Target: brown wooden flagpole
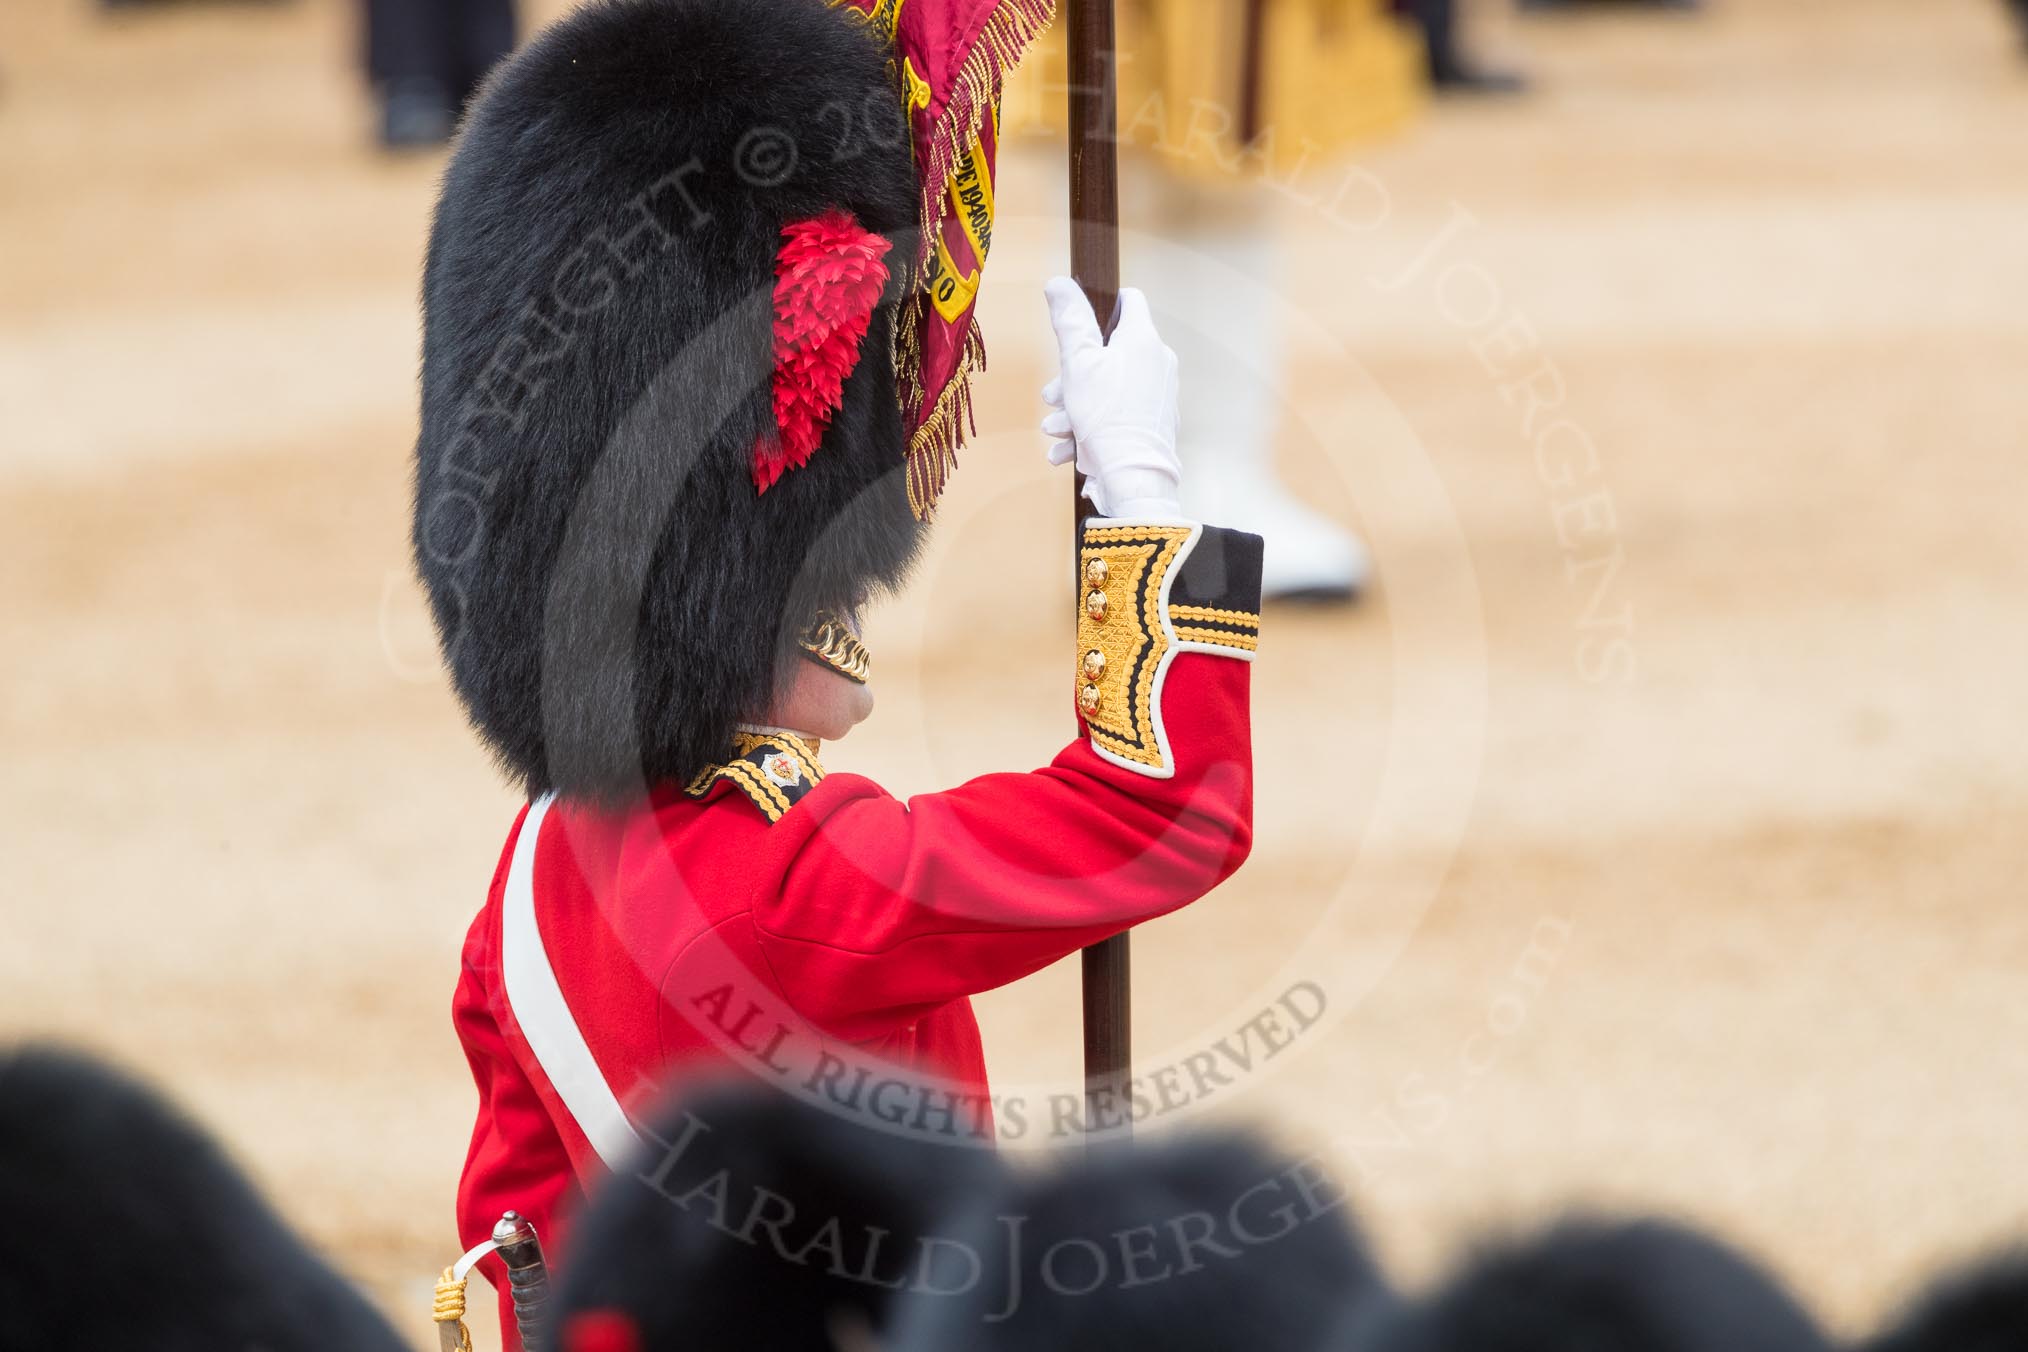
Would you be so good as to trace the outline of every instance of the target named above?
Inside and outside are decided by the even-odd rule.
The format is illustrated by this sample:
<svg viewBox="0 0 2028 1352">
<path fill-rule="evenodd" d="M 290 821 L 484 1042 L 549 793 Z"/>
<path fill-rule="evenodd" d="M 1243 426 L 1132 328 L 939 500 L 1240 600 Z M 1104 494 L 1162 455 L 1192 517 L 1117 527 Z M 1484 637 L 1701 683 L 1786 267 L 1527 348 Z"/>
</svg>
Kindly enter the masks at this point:
<svg viewBox="0 0 2028 1352">
<path fill-rule="evenodd" d="M 1266 25 L 1266 0 L 1245 0 L 1242 36 L 1242 70 L 1240 96 L 1239 139 L 1242 146 L 1251 147 L 1261 135 L 1264 116 L 1264 101 Z"/>
<path fill-rule="evenodd" d="M 1105 332 L 1110 335 L 1120 282 L 1118 162 L 1114 0 L 1062 0 L 1068 52 L 1071 263 L 1073 278 L 1082 286 Z M 1128 1132 L 1127 1093 L 1131 1061 L 1131 974 L 1129 934 L 1123 932 L 1082 951 L 1084 1061 L 1088 1130 L 1124 1135 Z M 1073 567 L 1081 521 L 1093 511 L 1083 495 L 1083 475 L 1077 475 L 1074 506 Z"/>
</svg>

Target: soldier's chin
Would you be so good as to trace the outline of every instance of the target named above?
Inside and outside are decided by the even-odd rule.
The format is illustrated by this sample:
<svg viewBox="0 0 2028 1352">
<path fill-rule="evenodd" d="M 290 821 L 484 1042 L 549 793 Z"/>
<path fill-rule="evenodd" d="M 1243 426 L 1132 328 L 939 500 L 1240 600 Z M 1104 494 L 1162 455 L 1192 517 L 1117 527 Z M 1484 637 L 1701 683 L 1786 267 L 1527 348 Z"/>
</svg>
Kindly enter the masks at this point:
<svg viewBox="0 0 2028 1352">
<path fill-rule="evenodd" d="M 870 683 L 855 682 L 832 673 L 825 673 L 831 678 L 831 684 L 843 687 L 838 696 L 840 718 L 835 729 L 819 733 L 821 737 L 834 739 L 843 736 L 855 726 L 870 716 L 874 706 L 874 695 Z"/>
<path fill-rule="evenodd" d="M 857 682 L 811 659 L 798 662 L 784 700 L 773 722 L 788 729 L 827 740 L 842 737 L 871 714 L 875 700 L 870 684 Z"/>
</svg>

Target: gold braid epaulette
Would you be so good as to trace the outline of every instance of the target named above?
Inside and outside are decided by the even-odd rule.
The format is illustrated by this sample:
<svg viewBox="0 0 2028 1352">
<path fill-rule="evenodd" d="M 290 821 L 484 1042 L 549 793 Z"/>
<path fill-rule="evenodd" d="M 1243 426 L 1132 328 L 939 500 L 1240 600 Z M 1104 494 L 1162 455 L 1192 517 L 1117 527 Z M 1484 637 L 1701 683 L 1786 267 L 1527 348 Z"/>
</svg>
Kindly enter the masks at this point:
<svg viewBox="0 0 2028 1352">
<path fill-rule="evenodd" d="M 757 807 L 771 824 L 777 822 L 823 779 L 824 772 L 809 744 L 790 732 L 741 732 L 734 736 L 734 759 L 704 768 L 684 789 L 688 796 L 703 799 L 721 780 L 732 784 Z"/>
</svg>

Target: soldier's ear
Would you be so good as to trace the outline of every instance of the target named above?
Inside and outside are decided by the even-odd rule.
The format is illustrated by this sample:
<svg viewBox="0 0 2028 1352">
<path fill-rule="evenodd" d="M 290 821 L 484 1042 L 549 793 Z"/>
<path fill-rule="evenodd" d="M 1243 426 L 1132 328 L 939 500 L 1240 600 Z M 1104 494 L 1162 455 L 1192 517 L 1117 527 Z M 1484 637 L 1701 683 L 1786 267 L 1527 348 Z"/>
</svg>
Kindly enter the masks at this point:
<svg viewBox="0 0 2028 1352">
<path fill-rule="evenodd" d="M 775 427 L 758 439 L 753 451 L 753 478 L 757 492 L 765 492 L 786 472 L 808 463 L 842 402 L 844 384 L 859 361 L 861 346 L 889 279 L 886 256 L 892 245 L 886 237 L 865 229 L 853 214 L 836 207 L 815 217 L 786 225 L 775 263 L 772 396 Z"/>
</svg>

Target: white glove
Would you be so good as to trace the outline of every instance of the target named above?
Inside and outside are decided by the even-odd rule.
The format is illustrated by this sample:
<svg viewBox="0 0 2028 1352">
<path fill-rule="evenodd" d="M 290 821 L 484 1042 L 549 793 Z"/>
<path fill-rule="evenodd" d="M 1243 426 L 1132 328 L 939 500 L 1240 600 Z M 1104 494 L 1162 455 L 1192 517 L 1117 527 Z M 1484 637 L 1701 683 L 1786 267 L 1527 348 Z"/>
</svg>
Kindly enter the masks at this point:
<svg viewBox="0 0 2028 1352">
<path fill-rule="evenodd" d="M 1043 389 L 1043 400 L 1053 408 L 1041 424 L 1044 434 L 1056 439 L 1047 456 L 1052 465 L 1072 461 L 1086 476 L 1086 494 L 1103 517 L 1180 519 L 1179 490 L 1182 467 L 1177 453 L 1178 359 L 1157 334 L 1144 293 L 1130 287 L 1119 292 L 1120 319 L 1108 342 L 1081 287 L 1067 277 L 1056 277 L 1044 285 L 1060 353 L 1060 376 Z"/>
</svg>

